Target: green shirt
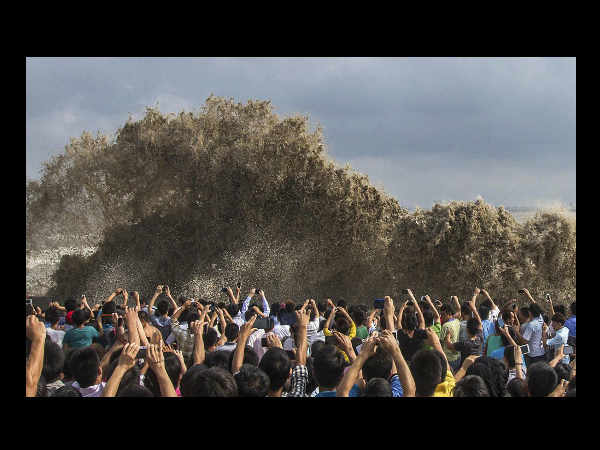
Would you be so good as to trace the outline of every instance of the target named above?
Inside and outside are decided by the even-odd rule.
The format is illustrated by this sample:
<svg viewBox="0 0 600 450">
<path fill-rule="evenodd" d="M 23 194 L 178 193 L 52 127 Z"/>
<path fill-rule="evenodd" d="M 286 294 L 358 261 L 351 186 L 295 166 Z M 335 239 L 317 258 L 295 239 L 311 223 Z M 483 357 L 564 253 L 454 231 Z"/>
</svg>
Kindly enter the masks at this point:
<svg viewBox="0 0 600 450">
<path fill-rule="evenodd" d="M 73 348 L 79 348 L 89 346 L 92 344 L 92 339 L 99 336 L 99 334 L 97 330 L 91 326 L 85 326 L 81 328 L 75 328 L 68 330 L 65 334 L 63 341 L 63 345 L 67 345 Z"/>
<path fill-rule="evenodd" d="M 442 326 L 440 322 L 435 322 L 434 325 L 433 325 L 427 328 L 431 329 L 436 332 L 436 333 L 439 339 L 440 338 Z M 429 350 L 433 350 L 433 346 L 432 346 L 425 344 L 423 347 L 424 349 Z"/>
<path fill-rule="evenodd" d="M 364 339 L 368 338 L 369 334 L 368 330 L 366 326 L 358 326 L 356 330 L 356 337 L 361 338 L 359 339 Z"/>
<path fill-rule="evenodd" d="M 486 356 L 490 356 L 492 352 L 502 347 L 503 347 L 501 336 L 497 335 L 489 335 L 487 341 L 487 351 Z"/>
</svg>

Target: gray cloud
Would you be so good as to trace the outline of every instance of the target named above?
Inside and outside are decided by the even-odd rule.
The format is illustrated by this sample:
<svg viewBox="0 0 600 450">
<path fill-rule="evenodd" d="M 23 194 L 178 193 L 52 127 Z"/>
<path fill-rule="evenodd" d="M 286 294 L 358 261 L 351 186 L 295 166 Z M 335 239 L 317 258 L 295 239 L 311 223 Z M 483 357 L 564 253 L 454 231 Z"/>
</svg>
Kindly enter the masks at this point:
<svg viewBox="0 0 600 450">
<path fill-rule="evenodd" d="M 26 66 L 26 173 L 29 178 L 38 178 L 42 161 L 62 151 L 70 137 L 79 136 L 83 130 L 112 132 L 124 123 L 130 113 L 139 118 L 146 106 L 157 104 L 164 113 L 199 109 L 211 93 L 244 102 L 250 99 L 270 99 L 280 115 L 298 113 L 309 115 L 311 123 L 323 125 L 329 153 L 339 163 L 349 162 L 408 206 L 417 204 L 428 208 L 435 200 L 470 200 L 479 194 L 494 204 L 521 205 L 545 201 L 575 202 L 576 120 L 576 65 L 573 58 L 194 58 L 28 58 Z"/>
</svg>

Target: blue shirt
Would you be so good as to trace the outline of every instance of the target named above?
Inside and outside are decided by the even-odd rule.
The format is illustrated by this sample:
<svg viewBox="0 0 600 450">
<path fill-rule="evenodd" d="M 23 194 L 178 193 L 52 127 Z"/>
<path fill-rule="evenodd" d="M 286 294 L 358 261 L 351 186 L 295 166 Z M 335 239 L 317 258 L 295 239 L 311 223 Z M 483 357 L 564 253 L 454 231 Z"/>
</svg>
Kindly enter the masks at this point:
<svg viewBox="0 0 600 450">
<path fill-rule="evenodd" d="M 483 342 L 487 342 L 487 337 L 495 333 L 495 325 L 493 320 L 487 319 L 482 321 L 483 341 Z"/>
<path fill-rule="evenodd" d="M 392 390 L 393 397 L 403 397 L 403 390 L 399 378 L 397 374 L 394 374 L 391 378 L 389 382 Z"/>
<path fill-rule="evenodd" d="M 565 321 L 564 326 L 568 328 L 569 332 L 569 336 L 577 337 L 576 336 L 576 317 L 577 316 L 573 315 Z"/>
<path fill-rule="evenodd" d="M 546 344 L 549 347 L 553 347 L 555 352 L 557 347 L 561 345 L 567 345 L 568 338 L 569 334 L 569 330 L 567 327 L 563 326 L 561 329 L 557 330 L 555 335 L 552 339 L 547 339 Z M 560 361 L 566 364 L 569 364 L 570 357 L 567 355 Z"/>
<path fill-rule="evenodd" d="M 357 384 L 354 384 L 352 388 L 349 392 L 349 397 L 358 397 L 361 395 L 361 391 Z M 321 392 L 321 391 L 315 396 L 318 397 L 336 397 L 336 391 L 325 391 Z"/>
</svg>

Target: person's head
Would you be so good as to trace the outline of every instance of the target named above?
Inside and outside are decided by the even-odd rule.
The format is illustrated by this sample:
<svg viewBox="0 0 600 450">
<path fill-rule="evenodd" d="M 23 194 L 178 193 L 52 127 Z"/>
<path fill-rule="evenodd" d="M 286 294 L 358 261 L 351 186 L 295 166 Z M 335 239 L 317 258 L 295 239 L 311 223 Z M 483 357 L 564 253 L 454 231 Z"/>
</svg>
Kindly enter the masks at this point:
<svg viewBox="0 0 600 450">
<path fill-rule="evenodd" d="M 336 306 L 344 308 L 348 307 L 347 306 L 347 302 L 343 299 L 339 299 Z"/>
<path fill-rule="evenodd" d="M 555 371 L 557 375 L 559 381 L 563 379 L 567 381 L 570 381 L 571 375 L 571 369 L 569 365 L 561 362 L 559 362 L 554 368 Z"/>
<path fill-rule="evenodd" d="M 139 312 L 138 310 L 138 316 L 142 324 L 146 324 L 150 323 L 150 319 L 149 314 L 145 311 L 140 310 Z"/>
<path fill-rule="evenodd" d="M 427 397 L 432 396 L 437 386 L 445 373 L 445 360 L 443 367 L 440 358 L 436 350 L 430 350 L 422 349 L 415 353 L 410 363 L 410 368 L 415 382 L 416 390 L 416 395 L 422 397 Z"/>
<path fill-rule="evenodd" d="M 444 322 L 454 317 L 454 316 L 457 312 L 455 305 L 451 303 L 448 303 L 443 305 L 440 309 L 441 311 L 441 318 Z"/>
<path fill-rule="evenodd" d="M 490 394 L 486 384 L 480 376 L 476 375 L 467 375 L 457 382 L 454 388 L 453 393 L 453 397 L 490 397 Z"/>
<path fill-rule="evenodd" d="M 110 301 L 112 302 L 105 303 L 102 308 L 102 314 L 111 314 L 116 312 L 116 305 L 114 301 Z"/>
<path fill-rule="evenodd" d="M 64 306 L 67 313 L 71 311 L 73 311 L 79 308 L 79 304 L 74 298 L 70 297 L 65 301 Z"/>
<path fill-rule="evenodd" d="M 226 308 L 231 317 L 235 317 L 238 313 L 240 310 L 240 308 L 238 304 L 231 302 L 233 303 L 228 304 Z"/>
<path fill-rule="evenodd" d="M 366 388 L 364 394 L 365 397 L 393 397 L 392 390 L 390 384 L 387 379 L 381 378 L 371 378 L 367 383 Z"/>
<path fill-rule="evenodd" d="M 359 326 L 364 325 L 367 319 L 367 314 L 360 308 L 354 308 L 353 312 L 352 317 L 356 325 Z"/>
<path fill-rule="evenodd" d="M 506 310 L 502 312 L 501 316 L 502 320 L 505 324 L 512 325 L 514 322 L 514 312 L 510 310 Z"/>
<path fill-rule="evenodd" d="M 277 302 L 273 302 L 275 303 L 271 304 L 270 311 L 270 315 L 275 316 L 276 316 L 280 313 L 281 307 L 281 303 Z"/>
<path fill-rule="evenodd" d="M 265 397 L 269 390 L 270 384 L 270 380 L 267 374 L 262 370 L 254 365 L 244 364 L 240 369 L 240 370 L 234 377 L 238 388 L 239 396 L 242 397 Z"/>
<path fill-rule="evenodd" d="M 357 337 L 355 337 L 351 339 L 351 343 L 354 350 L 356 354 L 358 354 L 357 347 L 361 345 L 362 345 L 362 339 Z"/>
<path fill-rule="evenodd" d="M 342 354 L 334 345 L 327 344 L 322 347 L 316 355 L 314 355 L 313 362 L 314 376 L 321 390 L 335 389 L 343 377 L 345 364 L 345 360 Z"/>
<path fill-rule="evenodd" d="M 117 397 L 155 397 L 152 391 L 151 391 L 146 387 L 140 385 L 136 383 L 129 383 L 125 387 L 118 392 Z"/>
<path fill-rule="evenodd" d="M 215 329 L 211 327 L 207 327 L 204 333 L 203 334 L 203 338 L 204 346 L 206 351 L 214 351 L 216 347 L 216 345 L 218 341 L 218 337 L 217 333 Z"/>
<path fill-rule="evenodd" d="M 507 385 L 507 390 L 511 397 L 527 397 L 528 395 L 526 382 L 524 380 L 517 378 L 513 378 Z"/>
<path fill-rule="evenodd" d="M 231 352 L 220 350 L 222 351 L 216 351 L 210 352 L 206 355 L 205 359 L 205 363 L 208 368 L 219 367 L 225 370 L 229 370 L 229 353 Z"/>
<path fill-rule="evenodd" d="M 50 323 L 51 327 L 57 325 L 60 320 L 61 316 L 61 315 L 58 309 L 54 307 L 51 307 L 46 311 L 45 316 L 45 320 Z"/>
<path fill-rule="evenodd" d="M 570 307 L 570 311 L 572 315 L 576 316 L 576 301 L 572 302 L 574 303 L 571 303 Z"/>
<path fill-rule="evenodd" d="M 532 303 L 531 305 L 530 303 L 529 309 L 531 316 L 531 318 L 536 318 L 543 314 L 543 311 L 540 306 L 536 303 Z"/>
<path fill-rule="evenodd" d="M 246 344 L 244 352 L 243 363 L 245 365 L 250 365 L 258 367 L 259 361 L 260 360 L 255 350 Z M 231 370 L 233 363 L 235 352 L 231 351 L 229 359 L 229 372 Z"/>
<path fill-rule="evenodd" d="M 469 337 L 473 337 L 477 335 L 479 332 L 479 321 L 475 318 L 471 318 L 467 320 L 466 326 L 466 330 Z"/>
<path fill-rule="evenodd" d="M 54 393 L 50 396 L 55 397 L 82 397 L 82 395 L 79 390 L 75 388 L 70 385 L 66 385 L 61 387 L 54 391 Z"/>
<path fill-rule="evenodd" d="M 294 312 L 295 308 L 295 302 L 291 301 L 293 300 L 289 300 L 285 302 L 285 312 L 290 313 L 290 314 Z"/>
<path fill-rule="evenodd" d="M 59 345 L 47 338 L 46 338 L 44 346 L 44 358 L 42 374 L 44 375 L 47 383 L 51 383 L 57 380 L 63 372 L 65 357 L 63 352 Z"/>
<path fill-rule="evenodd" d="M 542 361 L 534 363 L 527 368 L 526 380 L 528 392 L 528 395 L 532 397 L 545 397 L 555 389 L 558 382 L 558 377 L 555 370 L 550 365 Z"/>
<path fill-rule="evenodd" d="M 314 356 L 327 344 L 324 342 L 319 340 L 314 342 L 313 342 L 311 346 L 311 350 L 310 354 L 313 356 Z"/>
<path fill-rule="evenodd" d="M 283 349 L 273 347 L 268 349 L 260 361 L 258 367 L 268 375 L 270 382 L 269 392 L 276 392 L 283 388 L 287 380 L 291 375 L 291 362 L 289 356 Z"/>
<path fill-rule="evenodd" d="M 74 350 L 73 353 L 69 359 L 69 365 L 75 381 L 83 388 L 99 384 L 102 378 L 102 370 L 100 366 L 100 360 L 96 352 L 91 347 L 86 347 Z"/>
<path fill-rule="evenodd" d="M 335 320 L 335 329 L 341 333 L 345 335 L 348 335 L 351 325 L 349 321 L 348 321 L 346 317 L 340 315 L 336 315 Z"/>
<path fill-rule="evenodd" d="M 528 322 L 531 318 L 531 313 L 529 307 L 520 307 L 518 314 L 520 323 Z"/>
<path fill-rule="evenodd" d="M 164 315 L 168 314 L 169 308 L 169 304 L 166 300 L 162 300 L 158 302 L 157 307 L 157 311 L 160 316 L 164 316 Z"/>
<path fill-rule="evenodd" d="M 393 360 L 392 356 L 381 348 L 378 348 L 374 355 L 370 356 L 365 362 L 362 369 L 363 378 L 368 382 L 371 378 L 382 378 L 387 380 L 391 374 L 393 364 Z"/>
<path fill-rule="evenodd" d="M 239 325 L 235 323 L 231 322 L 226 325 L 225 330 L 225 334 L 228 342 L 232 342 L 236 340 L 239 334 Z"/>
<path fill-rule="evenodd" d="M 85 309 L 77 309 L 73 312 L 72 316 L 72 320 L 75 326 L 80 326 L 86 323 L 90 318 L 90 314 L 89 310 Z"/>
<path fill-rule="evenodd" d="M 414 307 L 410 306 L 405 308 L 402 317 L 402 326 L 404 330 L 409 331 L 417 330 L 416 329 L 418 325 L 418 321 Z"/>
<path fill-rule="evenodd" d="M 164 361 L 165 369 L 175 389 L 179 386 L 182 376 L 182 367 L 181 363 L 179 359 L 173 352 L 164 353 Z"/>
<path fill-rule="evenodd" d="M 200 365 L 194 365 L 184 375 L 181 381 L 180 390 L 183 397 L 238 397 L 238 390 L 236 382 L 232 374 L 225 369 L 217 367 L 206 368 Z"/>
<path fill-rule="evenodd" d="M 485 356 L 481 356 L 468 368 L 466 374 L 469 375 L 478 375 L 484 380 L 488 388 L 489 393 L 491 397 L 504 397 L 506 394 L 506 386 L 508 379 L 508 370 L 504 363 L 497 359 Z"/>
<path fill-rule="evenodd" d="M 560 313 L 555 313 L 552 317 L 551 322 L 552 320 L 552 326 L 554 330 L 558 330 L 562 328 L 566 319 L 564 315 Z"/>
<path fill-rule="evenodd" d="M 487 306 L 483 304 L 479 306 L 478 311 L 481 321 L 489 319 L 490 307 Z"/>
<path fill-rule="evenodd" d="M 434 325 L 434 321 L 435 317 L 433 312 L 431 309 L 427 309 L 422 312 L 424 319 L 426 328 Z"/>
<path fill-rule="evenodd" d="M 472 311 L 468 305 L 469 305 L 467 302 L 463 302 L 461 306 L 461 319 L 463 320 L 467 320 L 471 318 L 472 316 Z"/>
<path fill-rule="evenodd" d="M 565 305 L 559 304 L 560 305 L 555 305 L 554 308 L 555 313 L 560 313 L 566 316 L 567 313 Z"/>
</svg>

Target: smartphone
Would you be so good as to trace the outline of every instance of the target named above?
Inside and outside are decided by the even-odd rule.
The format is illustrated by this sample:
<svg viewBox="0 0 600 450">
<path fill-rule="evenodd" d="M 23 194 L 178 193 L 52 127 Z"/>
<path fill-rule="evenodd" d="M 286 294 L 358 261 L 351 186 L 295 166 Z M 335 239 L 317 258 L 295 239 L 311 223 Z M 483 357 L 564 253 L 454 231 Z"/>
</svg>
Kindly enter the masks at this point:
<svg viewBox="0 0 600 450">
<path fill-rule="evenodd" d="M 529 345 L 527 344 L 523 345 L 520 346 L 520 347 L 522 355 L 528 354 L 529 352 Z"/>
<path fill-rule="evenodd" d="M 524 289 L 520 289 L 518 292 L 521 294 L 525 294 L 525 293 Z"/>
<path fill-rule="evenodd" d="M 264 337 L 262 338 L 261 339 L 261 343 L 262 347 L 268 347 L 267 339 L 268 338 Z"/>
<path fill-rule="evenodd" d="M 565 355 L 574 353 L 573 352 L 573 347 L 569 345 L 565 345 L 563 348 L 563 352 Z"/>
<path fill-rule="evenodd" d="M 264 318 L 260 317 L 255 320 L 253 327 L 259 329 L 267 330 L 272 328 L 272 318 L 268 317 Z"/>
<path fill-rule="evenodd" d="M 236 287 L 241 289 L 241 281 L 238 281 L 237 285 L 238 286 Z"/>
<path fill-rule="evenodd" d="M 385 299 L 383 298 L 376 298 L 374 302 L 374 308 L 377 309 L 383 309 L 384 307 Z"/>
</svg>

